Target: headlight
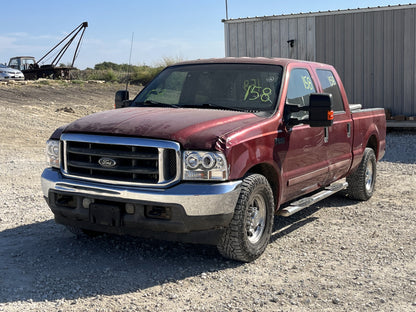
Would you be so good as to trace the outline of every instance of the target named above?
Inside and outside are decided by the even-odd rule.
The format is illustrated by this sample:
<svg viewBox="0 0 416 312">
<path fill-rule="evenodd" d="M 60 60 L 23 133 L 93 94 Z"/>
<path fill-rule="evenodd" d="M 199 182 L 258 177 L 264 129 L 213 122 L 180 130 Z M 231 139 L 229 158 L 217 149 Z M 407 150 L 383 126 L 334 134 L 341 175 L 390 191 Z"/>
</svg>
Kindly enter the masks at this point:
<svg viewBox="0 0 416 312">
<path fill-rule="evenodd" d="M 58 140 L 48 140 L 46 144 L 46 151 L 47 161 L 49 165 L 53 167 L 58 168 L 60 167 L 59 162 L 60 149 L 60 145 Z"/>
<path fill-rule="evenodd" d="M 183 169 L 184 167 L 183 176 L 183 180 L 218 180 L 223 181 L 228 179 L 227 161 L 224 154 L 220 152 L 192 151 L 185 151 L 183 154 Z"/>
</svg>

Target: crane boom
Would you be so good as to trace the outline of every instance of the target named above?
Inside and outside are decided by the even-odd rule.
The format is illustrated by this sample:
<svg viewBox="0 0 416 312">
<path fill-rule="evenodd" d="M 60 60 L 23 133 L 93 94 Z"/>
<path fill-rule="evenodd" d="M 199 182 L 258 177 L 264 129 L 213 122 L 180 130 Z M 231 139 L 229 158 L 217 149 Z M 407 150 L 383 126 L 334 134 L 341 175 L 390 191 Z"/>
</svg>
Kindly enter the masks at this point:
<svg viewBox="0 0 416 312">
<path fill-rule="evenodd" d="M 57 54 L 57 55 L 53 61 L 50 65 L 56 66 L 73 41 L 81 31 L 82 31 L 81 35 L 78 41 L 77 48 L 75 51 L 71 67 L 73 66 L 79 46 L 86 28 L 88 27 L 88 22 L 83 22 L 77 27 L 69 34 L 57 44 L 42 57 L 38 60 L 38 64 L 39 63 L 44 59 L 68 39 L 68 40 Z"/>
<path fill-rule="evenodd" d="M 26 56 L 14 57 L 10 59 L 9 66 L 18 69 L 22 71 L 26 79 L 34 79 L 50 77 L 53 78 L 69 78 L 69 71 L 74 69 L 74 62 L 78 55 L 81 42 L 85 31 L 88 26 L 88 22 L 83 22 L 44 55 L 36 62 L 33 57 Z M 78 42 L 75 49 L 71 64 L 69 67 L 61 66 L 57 67 L 57 65 L 70 46 L 78 36 L 79 34 Z M 40 65 L 42 61 L 45 62 L 46 58 L 51 55 L 55 56 L 53 60 L 50 64 L 44 64 Z"/>
</svg>

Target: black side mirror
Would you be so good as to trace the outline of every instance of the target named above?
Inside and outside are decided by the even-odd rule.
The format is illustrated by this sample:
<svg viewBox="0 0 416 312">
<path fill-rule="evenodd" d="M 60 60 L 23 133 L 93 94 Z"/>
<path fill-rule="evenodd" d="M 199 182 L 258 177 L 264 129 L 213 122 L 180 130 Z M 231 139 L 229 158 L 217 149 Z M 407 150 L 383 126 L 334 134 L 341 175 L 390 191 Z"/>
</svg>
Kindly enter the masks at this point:
<svg viewBox="0 0 416 312">
<path fill-rule="evenodd" d="M 120 90 L 116 92 L 115 97 L 115 109 L 120 108 L 128 106 L 131 103 L 127 102 L 129 101 L 129 91 L 127 90 Z"/>
<path fill-rule="evenodd" d="M 309 120 L 308 122 L 311 127 L 327 127 L 332 126 L 333 122 L 334 114 L 332 108 L 333 107 L 332 100 L 332 94 L 326 94 L 328 93 L 322 94 L 314 93 L 310 95 L 309 110 Z"/>
</svg>

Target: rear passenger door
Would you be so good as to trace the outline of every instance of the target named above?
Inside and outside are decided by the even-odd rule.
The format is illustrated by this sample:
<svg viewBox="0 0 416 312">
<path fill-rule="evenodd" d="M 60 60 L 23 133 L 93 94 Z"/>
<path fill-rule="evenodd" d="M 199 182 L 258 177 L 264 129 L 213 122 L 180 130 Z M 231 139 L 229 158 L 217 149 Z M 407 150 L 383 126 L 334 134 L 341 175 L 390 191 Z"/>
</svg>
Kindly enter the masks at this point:
<svg viewBox="0 0 416 312">
<path fill-rule="evenodd" d="M 339 86 L 340 80 L 337 74 L 330 69 L 316 69 L 316 73 L 321 86 L 321 92 L 332 94 L 333 102 L 334 118 L 333 125 L 325 130 L 326 132 L 327 155 L 329 164 L 329 171 L 328 178 L 326 183 L 328 184 L 338 179 L 347 173 L 351 164 L 352 156 L 352 121 L 350 116 L 345 109 L 344 103 L 348 103 L 347 99 L 342 97 Z"/>
</svg>

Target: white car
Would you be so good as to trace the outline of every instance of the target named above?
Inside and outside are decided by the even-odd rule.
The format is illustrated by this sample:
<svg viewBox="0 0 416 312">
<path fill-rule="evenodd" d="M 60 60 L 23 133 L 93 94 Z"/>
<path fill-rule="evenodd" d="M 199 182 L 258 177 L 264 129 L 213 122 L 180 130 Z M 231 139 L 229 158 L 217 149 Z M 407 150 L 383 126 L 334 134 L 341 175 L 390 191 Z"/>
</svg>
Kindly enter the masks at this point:
<svg viewBox="0 0 416 312">
<path fill-rule="evenodd" d="M 5 81 L 14 80 L 21 81 L 25 79 L 24 76 L 24 75 L 21 71 L 7 66 L 2 64 L 0 64 L 0 81 Z"/>
</svg>

